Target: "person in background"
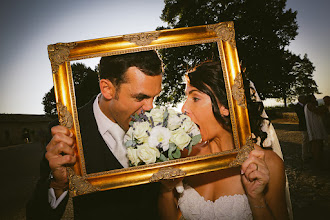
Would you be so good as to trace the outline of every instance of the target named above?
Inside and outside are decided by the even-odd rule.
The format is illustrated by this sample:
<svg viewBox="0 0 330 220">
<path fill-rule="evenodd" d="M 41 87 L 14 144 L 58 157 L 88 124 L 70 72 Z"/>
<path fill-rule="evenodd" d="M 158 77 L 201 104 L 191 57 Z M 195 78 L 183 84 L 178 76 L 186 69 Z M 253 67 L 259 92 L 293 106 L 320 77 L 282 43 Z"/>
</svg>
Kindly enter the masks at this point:
<svg viewBox="0 0 330 220">
<path fill-rule="evenodd" d="M 324 124 L 326 128 L 328 135 L 330 134 L 330 96 L 324 96 L 323 98 L 325 109 L 326 107 L 326 113 L 325 113 L 323 121 L 324 121 Z"/>
<path fill-rule="evenodd" d="M 311 159 L 311 152 L 309 140 L 307 131 L 305 115 L 304 111 L 304 107 L 306 103 L 306 96 L 304 95 L 300 95 L 298 98 L 298 103 L 294 105 L 294 109 L 297 115 L 299 122 L 299 130 L 301 131 L 302 137 L 302 160 L 304 161 L 308 161 L 306 160 Z"/>
<path fill-rule="evenodd" d="M 307 131 L 310 143 L 312 148 L 313 166 L 314 170 L 319 170 L 323 169 L 323 153 L 324 141 L 327 140 L 327 133 L 323 123 L 322 117 L 326 112 L 326 108 L 324 107 L 319 107 L 316 99 L 314 95 L 308 95 L 306 98 L 306 104 L 304 108 L 304 112 L 305 114 Z"/>
</svg>

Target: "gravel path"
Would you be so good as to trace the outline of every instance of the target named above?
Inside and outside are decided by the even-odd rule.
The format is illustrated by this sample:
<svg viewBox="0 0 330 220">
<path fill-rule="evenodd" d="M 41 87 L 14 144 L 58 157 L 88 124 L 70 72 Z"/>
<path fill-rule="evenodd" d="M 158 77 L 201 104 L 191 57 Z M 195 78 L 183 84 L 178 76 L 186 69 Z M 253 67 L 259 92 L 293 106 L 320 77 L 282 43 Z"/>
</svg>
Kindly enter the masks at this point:
<svg viewBox="0 0 330 220">
<path fill-rule="evenodd" d="M 310 162 L 304 164 L 301 158 L 301 149 L 302 137 L 297 124 L 277 120 L 279 121 L 273 121 L 274 126 L 279 139 L 284 157 L 285 166 L 289 182 L 294 218 L 298 220 L 303 219 L 330 219 L 330 168 L 329 164 L 330 158 L 330 146 L 326 145 L 324 150 L 324 161 L 325 163 L 324 170 L 316 171 L 312 171 Z"/>
</svg>

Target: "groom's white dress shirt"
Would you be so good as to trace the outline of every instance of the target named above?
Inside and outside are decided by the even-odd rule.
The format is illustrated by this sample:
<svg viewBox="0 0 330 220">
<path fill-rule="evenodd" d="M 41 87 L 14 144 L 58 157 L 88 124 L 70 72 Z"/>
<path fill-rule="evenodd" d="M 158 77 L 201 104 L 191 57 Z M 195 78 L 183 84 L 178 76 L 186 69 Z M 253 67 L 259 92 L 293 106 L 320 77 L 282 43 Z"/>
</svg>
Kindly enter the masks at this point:
<svg viewBox="0 0 330 220">
<path fill-rule="evenodd" d="M 99 131 L 110 150 L 120 163 L 125 168 L 129 167 L 129 162 L 127 156 L 126 157 L 127 152 L 126 148 L 124 145 L 123 141 L 125 133 L 125 132 L 118 124 L 111 121 L 101 110 L 98 104 L 98 98 L 100 97 L 100 93 L 94 102 L 93 106 L 93 110 L 96 121 L 98 128 Z"/>
<path fill-rule="evenodd" d="M 96 98 L 93 104 L 93 112 L 95 117 L 99 132 L 103 138 L 110 150 L 120 163 L 125 168 L 129 167 L 129 163 L 128 159 L 126 155 L 127 151 L 124 145 L 123 140 L 125 132 L 118 124 L 111 121 L 101 110 L 98 103 L 99 98 L 101 94 L 99 94 Z M 67 190 L 57 199 L 56 199 L 54 191 L 51 187 L 48 192 L 49 202 L 52 208 L 55 209 L 65 197 L 67 194 Z"/>
</svg>

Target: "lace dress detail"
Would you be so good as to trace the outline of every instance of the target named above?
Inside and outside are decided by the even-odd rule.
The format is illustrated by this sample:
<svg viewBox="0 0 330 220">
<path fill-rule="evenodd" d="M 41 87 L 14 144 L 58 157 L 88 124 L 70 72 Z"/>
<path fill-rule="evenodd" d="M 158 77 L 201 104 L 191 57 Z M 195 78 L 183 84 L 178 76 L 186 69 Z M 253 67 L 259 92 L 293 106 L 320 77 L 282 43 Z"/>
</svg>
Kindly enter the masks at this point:
<svg viewBox="0 0 330 220">
<path fill-rule="evenodd" d="M 246 195 L 223 196 L 218 198 L 216 201 L 205 201 L 204 197 L 200 196 L 198 192 L 193 188 L 185 184 L 183 193 L 180 195 L 178 203 L 180 209 L 184 220 L 214 220 L 218 219 L 233 220 L 252 220 L 252 213 Z"/>
</svg>

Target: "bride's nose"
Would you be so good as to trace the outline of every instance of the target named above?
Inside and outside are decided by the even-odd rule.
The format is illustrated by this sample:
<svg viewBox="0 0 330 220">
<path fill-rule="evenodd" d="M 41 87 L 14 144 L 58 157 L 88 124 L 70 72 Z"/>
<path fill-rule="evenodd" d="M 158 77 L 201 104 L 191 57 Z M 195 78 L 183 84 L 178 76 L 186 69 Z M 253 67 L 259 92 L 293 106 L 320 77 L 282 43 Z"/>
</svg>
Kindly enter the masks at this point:
<svg viewBox="0 0 330 220">
<path fill-rule="evenodd" d="M 185 102 L 181 109 L 181 112 L 187 115 L 191 112 L 190 111 L 188 107 L 187 102 Z"/>
</svg>

